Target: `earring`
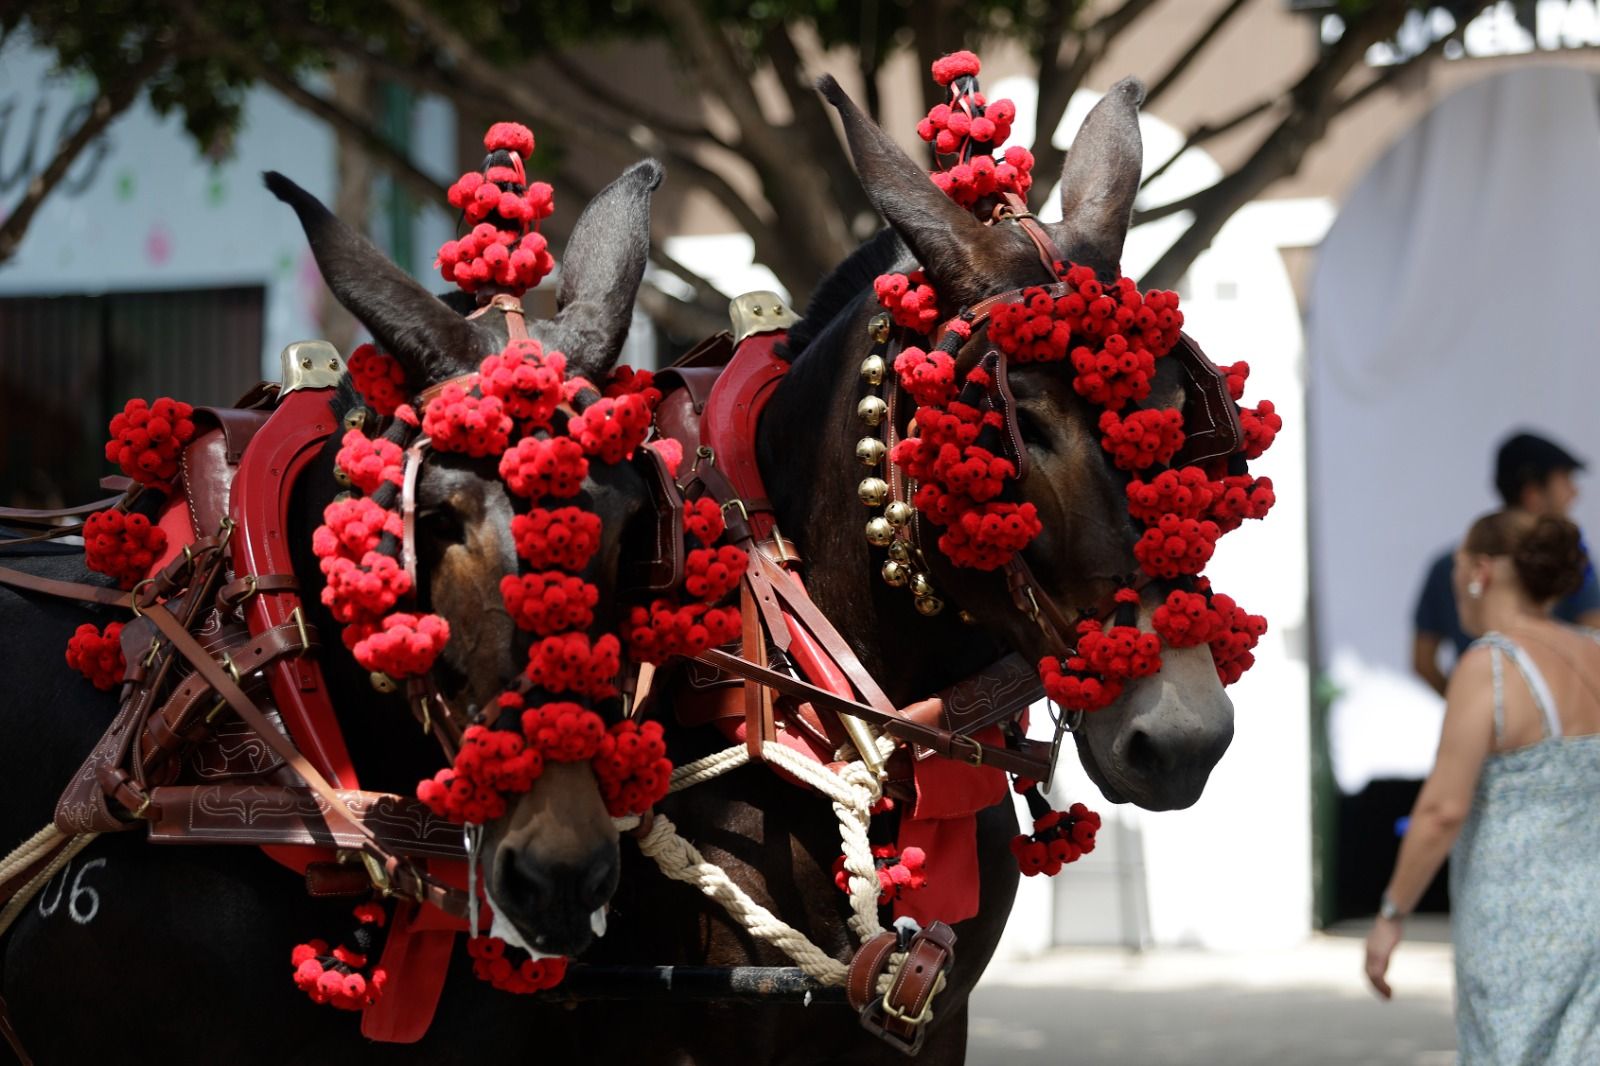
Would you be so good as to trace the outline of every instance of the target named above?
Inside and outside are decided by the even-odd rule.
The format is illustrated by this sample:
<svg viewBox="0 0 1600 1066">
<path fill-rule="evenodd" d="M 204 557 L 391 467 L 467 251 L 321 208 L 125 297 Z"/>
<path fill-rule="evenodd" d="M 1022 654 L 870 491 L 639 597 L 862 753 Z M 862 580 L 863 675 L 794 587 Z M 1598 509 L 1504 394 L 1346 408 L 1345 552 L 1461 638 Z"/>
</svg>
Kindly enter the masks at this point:
<svg viewBox="0 0 1600 1066">
<path fill-rule="evenodd" d="M 1472 579 L 1467 586 L 1467 592 L 1470 598 L 1476 600 L 1482 597 L 1484 590 L 1482 582 L 1477 579 Z"/>
</svg>

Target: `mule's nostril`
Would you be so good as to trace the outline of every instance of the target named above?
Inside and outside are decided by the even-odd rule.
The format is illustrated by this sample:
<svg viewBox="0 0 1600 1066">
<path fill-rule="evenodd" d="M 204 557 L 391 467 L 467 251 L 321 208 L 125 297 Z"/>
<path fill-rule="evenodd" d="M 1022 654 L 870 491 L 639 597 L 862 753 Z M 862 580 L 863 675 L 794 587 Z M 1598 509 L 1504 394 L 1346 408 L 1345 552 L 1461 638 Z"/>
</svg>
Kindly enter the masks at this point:
<svg viewBox="0 0 1600 1066">
<path fill-rule="evenodd" d="M 1126 745 L 1125 759 L 1128 766 L 1137 772 L 1143 774 L 1158 773 L 1165 769 L 1166 760 L 1159 744 L 1146 730 L 1136 728 L 1132 731 Z"/>
<path fill-rule="evenodd" d="M 522 901 L 532 909 L 538 910 L 548 901 L 554 887 L 550 868 L 526 854 L 519 853 L 514 855 L 502 867 L 502 888 L 506 896 Z"/>
</svg>

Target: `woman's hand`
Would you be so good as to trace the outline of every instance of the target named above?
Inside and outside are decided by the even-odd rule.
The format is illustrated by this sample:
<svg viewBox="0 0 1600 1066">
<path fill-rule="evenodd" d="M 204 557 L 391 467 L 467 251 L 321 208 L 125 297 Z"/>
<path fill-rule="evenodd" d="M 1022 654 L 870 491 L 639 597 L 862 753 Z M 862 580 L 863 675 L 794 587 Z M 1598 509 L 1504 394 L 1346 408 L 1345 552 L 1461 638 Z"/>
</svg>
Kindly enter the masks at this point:
<svg viewBox="0 0 1600 1066">
<path fill-rule="evenodd" d="M 1403 932 L 1402 922 L 1396 919 L 1377 918 L 1367 939 L 1365 966 L 1366 975 L 1376 992 L 1385 1000 L 1392 999 L 1392 990 L 1386 979 L 1386 973 L 1393 953 L 1402 938 Z"/>
</svg>

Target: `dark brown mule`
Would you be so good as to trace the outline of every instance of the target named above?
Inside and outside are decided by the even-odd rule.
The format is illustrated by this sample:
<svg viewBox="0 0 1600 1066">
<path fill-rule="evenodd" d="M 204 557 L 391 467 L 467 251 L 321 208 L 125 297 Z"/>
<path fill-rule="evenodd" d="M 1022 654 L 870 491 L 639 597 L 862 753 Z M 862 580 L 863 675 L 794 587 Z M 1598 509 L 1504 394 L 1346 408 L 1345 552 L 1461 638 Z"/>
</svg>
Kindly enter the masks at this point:
<svg viewBox="0 0 1600 1066">
<path fill-rule="evenodd" d="M 137 831 L 101 836 L 24 909 L 3 941 L 3 993 L 24 1044 L 41 1065 L 98 1061 L 239 1063 L 498 1062 L 511 1050 L 551 1046 L 551 1024 L 567 1014 L 491 990 L 472 977 L 465 951 L 457 949 L 437 1018 L 420 1045 L 374 1045 L 360 1036 L 358 1017 L 313 1004 L 292 985 L 289 952 L 298 941 L 347 933 L 350 902 L 309 899 L 300 880 L 251 847 L 153 847 Z M 443 692 L 459 710 L 494 699 L 527 661 L 526 643 L 504 612 L 498 580 L 519 567 L 510 532 L 512 504 L 492 462 L 445 455 L 430 457 L 417 482 L 420 608 L 445 615 L 454 633 L 436 671 Z M 66 642 L 78 622 L 107 622 L 114 613 L 0 588 L 0 763 L 6 802 L 0 805 L 0 847 L 8 850 L 49 821 L 56 797 L 113 716 L 112 697 L 95 691 L 61 661 Z M 529 940 L 559 951 L 580 952 L 592 938 L 591 915 L 608 900 L 618 877 L 618 837 L 586 765 L 579 772 L 551 773 L 494 830 L 484 855 L 489 889 Z M 469 372 L 506 342 L 507 326 L 499 311 L 471 320 L 431 295 L 291 181 L 269 174 L 268 187 L 295 208 L 331 290 L 404 365 L 415 390 Z M 650 199 L 662 172 L 650 161 L 636 165 L 594 199 L 577 222 L 565 253 L 555 318 L 527 323 L 531 335 L 565 352 L 575 373 L 603 380 L 618 358 L 645 263 Z M 332 476 L 337 435 L 295 488 L 288 532 L 309 621 L 322 633 L 324 675 L 364 787 L 408 794 L 443 763 L 437 744 L 420 733 L 399 696 L 379 696 L 336 638 L 339 628 L 318 601 L 321 579 L 310 541 L 326 504 L 344 489 Z M 602 516 L 606 536 L 587 579 L 600 586 L 605 608 L 615 608 L 620 541 L 645 501 L 642 481 L 627 467 L 605 467 L 584 485 L 587 505 Z M 50 552 L 4 562 L 45 576 L 94 583 L 79 553 Z M 358 398 L 346 386 L 333 399 L 335 422 Z M 565 1061 L 577 1054 L 571 1043 L 555 1052 Z"/>
<path fill-rule="evenodd" d="M 791 368 L 767 409 L 759 430 L 759 459 L 780 527 L 800 547 L 809 591 L 893 700 L 903 707 L 1015 650 L 1034 660 L 1046 652 L 1039 629 L 1013 606 L 1001 576 L 955 569 L 927 550 L 951 608 L 932 620 L 917 614 L 905 590 L 885 587 L 861 531 L 867 515 L 857 498 L 860 381 L 857 370 L 870 347 L 865 324 L 878 309 L 869 292 L 874 275 L 923 263 L 951 311 L 996 293 L 1050 281 L 1031 242 L 1015 225 L 983 226 L 939 192 L 922 169 L 861 113 L 829 78 L 821 90 L 840 111 L 863 184 L 892 229 L 859 250 L 826 280 L 790 339 Z M 1038 507 L 1045 531 L 1028 549 L 1028 562 L 1065 614 L 1097 601 L 1138 568 L 1131 551 L 1139 533 L 1127 514 L 1123 483 L 1100 447 L 1096 416 L 1059 369 L 1033 365 L 1014 368 L 1010 378 L 1031 462 L 1022 493 Z M 759 901 L 843 960 L 851 950 L 844 896 L 834 887 L 830 867 L 841 846 L 828 801 L 785 783 L 763 767 L 749 768 L 673 796 L 661 805 L 683 832 Z M 1232 737 L 1232 712 L 1206 647 L 1164 651 L 1162 673 L 1133 685 L 1118 704 L 1089 716 L 1077 739 L 1080 759 L 1108 799 L 1160 810 L 1192 805 Z M 622 1013 L 598 1004 L 575 1012 L 598 1053 L 652 1062 L 851 1063 L 903 1061 L 897 1052 L 867 1036 L 846 1009 L 810 1007 L 643 1008 Z M 1118 84 L 1087 118 L 1064 168 L 1063 221 L 1049 229 L 1069 258 L 1114 279 L 1139 179 L 1138 82 Z M 611 933 L 586 958 L 650 963 L 785 964 L 783 955 L 755 943 L 709 904 L 690 905 L 691 890 L 665 881 L 627 848 Z M 1009 912 L 1018 875 L 1007 844 L 1018 828 L 1009 802 L 979 815 L 980 915 L 958 926 L 957 963 L 918 1061 L 957 1064 L 965 1058 L 967 998 L 995 948 Z M 1156 381 L 1151 404 L 1181 405 L 1183 391 L 1167 370 Z M 718 739 L 684 737 L 674 753 L 678 760 L 720 746 Z M 658 1039 L 614 1030 L 620 1017 Z M 964 350 L 968 362 L 983 350 L 974 342 Z M 956 607 L 971 613 L 977 624 L 961 622 Z"/>
</svg>

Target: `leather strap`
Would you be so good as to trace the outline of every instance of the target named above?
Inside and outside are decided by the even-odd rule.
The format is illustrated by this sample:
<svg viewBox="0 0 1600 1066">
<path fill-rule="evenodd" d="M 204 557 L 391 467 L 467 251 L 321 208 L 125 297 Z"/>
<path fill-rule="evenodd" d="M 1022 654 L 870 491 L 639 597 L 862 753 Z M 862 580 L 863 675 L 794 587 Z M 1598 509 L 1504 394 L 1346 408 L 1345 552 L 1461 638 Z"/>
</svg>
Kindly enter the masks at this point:
<svg viewBox="0 0 1600 1066">
<path fill-rule="evenodd" d="M 879 976 L 886 967 L 899 939 L 895 932 L 883 932 L 861 946 L 848 967 L 846 987 L 847 1001 L 858 1012 L 865 1010 L 877 996 L 875 992 Z"/>
<path fill-rule="evenodd" d="M 89 503 L 58 509 L 36 509 L 0 507 L 0 521 L 6 521 L 32 525 L 51 524 L 63 518 L 79 518 L 117 505 L 126 498 L 127 492 L 123 490 L 114 495 Z"/>
<path fill-rule="evenodd" d="M 953 962 L 956 937 L 952 927 L 936 920 L 914 935 L 889 991 L 881 999 L 868 1005 L 861 1015 L 862 1026 L 910 1054 L 914 1054 L 922 1047 L 933 999 L 943 986 L 945 973 Z"/>
<path fill-rule="evenodd" d="M 1017 748 L 997 747 L 945 729 L 912 720 L 896 712 L 889 712 L 845 698 L 796 677 L 748 662 L 721 649 L 711 649 L 699 656 L 698 660 L 733 676 L 755 680 L 793 699 L 835 712 L 860 718 L 879 726 L 896 738 L 931 749 L 943 757 L 956 758 L 974 765 L 989 765 L 1009 773 L 1038 778 L 1045 776 L 1049 766 L 1051 744 L 1023 739 Z"/>
<path fill-rule="evenodd" d="M 83 583 L 63 581 L 41 577 L 5 567 L 0 567 L 0 584 L 28 590 L 63 599 L 130 608 L 136 603 L 132 597 L 140 591 L 136 588 L 133 593 Z M 140 602 L 141 608 L 148 605 Z"/>
</svg>

